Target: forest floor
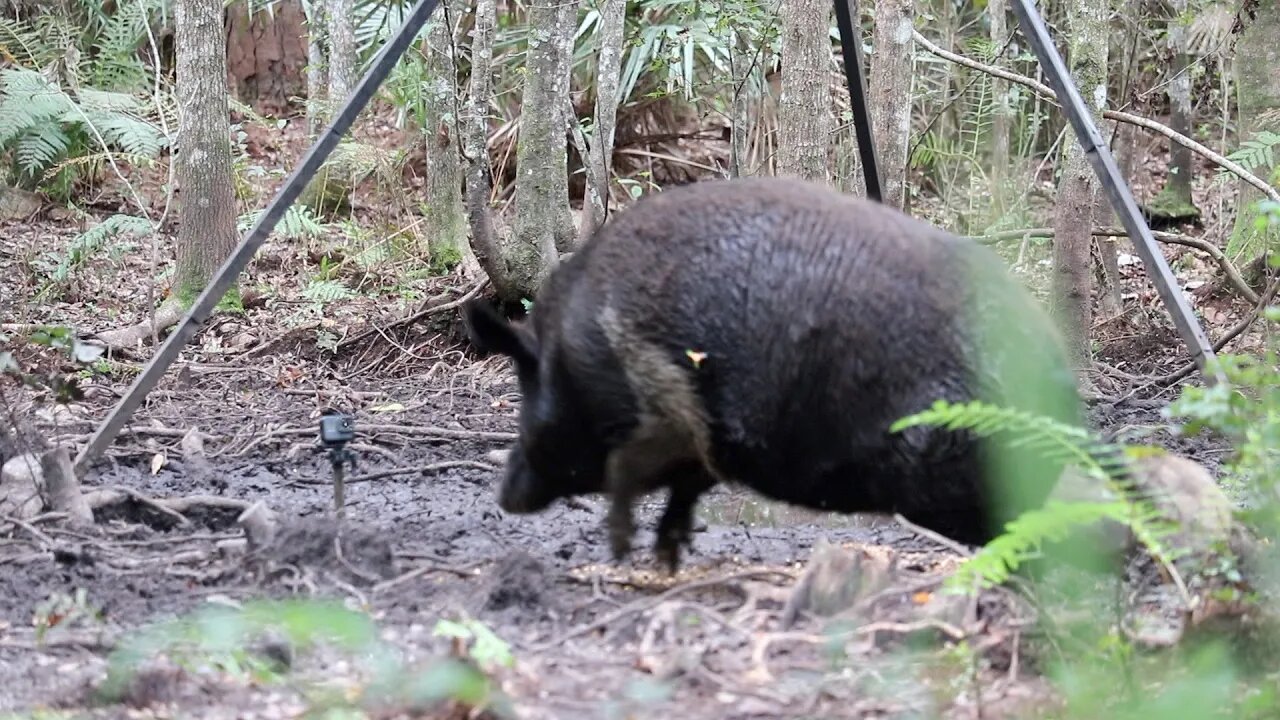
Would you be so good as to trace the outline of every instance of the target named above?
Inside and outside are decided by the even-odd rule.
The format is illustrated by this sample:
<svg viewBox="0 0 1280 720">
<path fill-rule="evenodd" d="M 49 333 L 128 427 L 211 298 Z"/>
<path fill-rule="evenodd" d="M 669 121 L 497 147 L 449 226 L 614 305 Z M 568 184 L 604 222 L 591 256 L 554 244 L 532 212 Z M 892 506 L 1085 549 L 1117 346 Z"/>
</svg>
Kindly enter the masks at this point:
<svg viewBox="0 0 1280 720">
<path fill-rule="evenodd" d="M 94 717 L 291 718 L 370 685 L 369 659 L 330 646 L 286 648 L 290 671 L 268 677 L 245 672 L 245 656 L 210 651 L 201 661 L 149 660 L 118 702 L 104 703 L 94 694 L 121 646 L 162 620 L 265 598 L 329 597 L 370 615 L 382 641 L 415 668 L 456 652 L 455 642 L 436 634 L 438 620 L 479 620 L 509 647 L 514 663 L 484 668 L 522 718 L 976 717 L 1020 717 L 1056 702 L 1027 645 L 1034 617 L 1013 592 L 996 589 L 958 607 L 936 589 L 961 558 L 958 551 L 886 518 L 843 518 L 800 512 L 722 487 L 704 499 L 694 543 L 675 578 L 658 570 L 649 551 L 658 497 L 642 507 L 636 552 L 622 564 L 609 560 L 598 499 L 560 502 L 539 515 L 508 516 L 493 501 L 499 469 L 490 456 L 513 438 L 518 398 L 513 376 L 501 358 L 477 359 L 463 346 L 455 309 L 414 315 L 476 291 L 475 282 L 454 276 L 408 278 L 395 267 L 343 263 L 325 238 L 267 244 L 243 279 L 244 311 L 217 314 L 181 357 L 104 458 L 82 479 L 86 491 L 121 489 L 86 528 L 48 514 L 0 521 L 0 709 L 59 708 Z M 81 229 L 64 211 L 0 225 L 0 274 L 26 303 L 0 302 L 0 340 L 29 323 L 62 323 L 90 333 L 139 322 L 155 267 L 140 245 L 97 254 L 60 283 L 42 285 Z M 1141 268 L 1125 260 L 1126 307 L 1153 324 L 1102 326 L 1093 420 L 1099 429 L 1140 435 L 1216 469 L 1227 448 L 1212 440 L 1172 436 L 1158 410 L 1177 390 L 1148 380 L 1180 368 L 1184 358 Z M 145 362 L 147 349 L 77 370 L 41 348 L 15 347 L 14 356 L 28 370 L 79 372 L 83 398 L 65 405 L 0 377 L 0 401 L 25 438 L 81 445 Z M 787 628 L 788 601 L 816 549 L 827 541 L 856 551 L 881 573 L 865 571 L 860 602 L 839 621 L 803 614 Z M 348 480 L 346 520 L 332 521 L 329 464 L 314 442 L 319 413 L 330 406 L 356 415 L 358 466 Z M 275 514 L 274 538 L 246 550 L 236 518 L 246 505 L 261 501 Z M 323 258 L 338 258 L 334 279 L 357 291 L 333 300 L 305 292 Z M 1201 307 L 1215 336 L 1249 308 L 1220 298 Z M 408 710 L 397 700 L 375 714 L 389 717 Z M 464 717 L 436 708 L 427 717 Z M 1207 263 L 1179 264 L 1207 274 Z"/>
</svg>

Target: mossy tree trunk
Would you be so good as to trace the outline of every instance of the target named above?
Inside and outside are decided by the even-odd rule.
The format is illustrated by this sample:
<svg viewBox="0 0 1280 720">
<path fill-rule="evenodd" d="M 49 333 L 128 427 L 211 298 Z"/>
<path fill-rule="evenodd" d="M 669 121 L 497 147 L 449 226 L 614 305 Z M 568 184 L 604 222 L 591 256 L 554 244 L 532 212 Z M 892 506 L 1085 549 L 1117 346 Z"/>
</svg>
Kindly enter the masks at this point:
<svg viewBox="0 0 1280 720">
<path fill-rule="evenodd" d="M 237 239 L 235 224 L 237 212 L 233 186 L 223 6 L 222 0 L 179 0 L 176 10 L 176 93 L 180 106 L 175 174 L 180 193 L 174 281 L 174 293 L 184 306 L 194 300 L 235 246 Z"/>
<path fill-rule="evenodd" d="M 354 0 L 325 0 L 328 32 L 329 55 L 328 100 L 330 107 L 328 116 L 347 100 L 357 81 L 355 32 L 354 27 Z"/>
<path fill-rule="evenodd" d="M 492 101 L 492 67 L 496 14 L 495 0 L 477 0 L 471 46 L 471 69 L 464 151 L 467 161 L 465 180 L 465 193 L 467 216 L 471 229 L 470 246 L 480 266 L 489 278 L 497 296 L 504 301 L 513 302 L 533 296 L 540 262 L 537 249 L 508 238 L 500 237 L 494 226 L 490 204 L 491 170 L 486 146 L 488 134 L 490 108 Z"/>
<path fill-rule="evenodd" d="M 1098 181 L 1079 143 L 1072 134 L 1066 144 L 1065 157 L 1058 189 L 1054 226 L 1054 304 L 1059 320 L 1067 334 L 1074 361 L 1082 367 L 1091 359 L 1090 334 L 1092 322 L 1093 280 L 1091 270 L 1092 223 L 1098 196 Z M 1109 4 L 1107 0 L 1072 0 L 1068 9 L 1069 50 L 1068 59 L 1073 79 L 1092 111 L 1095 123 L 1102 127 L 1102 112 L 1106 106 L 1107 82 Z"/>
<path fill-rule="evenodd" d="M 914 0 L 877 0 L 875 7 L 875 21 L 873 37 L 874 61 L 871 65 L 869 89 L 874 137 L 876 141 L 883 185 L 883 201 L 892 207 L 903 208 L 906 200 L 906 174 L 911 123 L 912 93 Z"/>
<path fill-rule="evenodd" d="M 826 183 L 830 182 L 829 151 L 833 127 L 831 87 L 830 79 L 831 47 L 829 20 L 834 7 L 829 0 L 782 0 L 780 10 L 782 33 L 781 63 L 782 73 L 778 117 L 777 175 L 792 176 Z"/>
<path fill-rule="evenodd" d="M 1187 23 L 1189 19 L 1186 0 L 1171 0 L 1172 12 L 1167 25 L 1167 40 L 1173 62 L 1167 90 L 1171 111 L 1169 124 L 1174 131 L 1190 137 L 1193 123 L 1191 95 L 1190 64 L 1187 49 Z M 1169 141 L 1170 160 L 1169 174 L 1164 187 L 1148 207 L 1148 211 L 1154 216 L 1177 222 L 1192 220 L 1200 215 L 1192 197 L 1193 164 L 1190 150 L 1183 145 Z"/>
<path fill-rule="evenodd" d="M 326 0 L 310 0 L 307 21 L 307 31 L 308 35 L 306 80 L 307 88 L 306 114 L 309 139 L 314 140 L 322 129 L 326 120 L 325 103 L 327 102 L 326 87 L 328 79 L 325 49 L 326 21 L 325 12 Z"/>
<path fill-rule="evenodd" d="M 517 272 L 536 271 L 535 277 L 521 277 L 518 282 L 522 287 L 535 288 L 558 262 L 560 253 L 573 246 L 574 226 L 568 203 L 567 137 L 566 96 L 568 90 L 571 53 L 577 14 L 577 0 L 533 0 L 529 7 L 529 41 L 516 156 L 518 172 L 515 194 L 516 217 L 514 224 L 515 241 L 535 250 L 540 258 L 539 268 L 511 268 Z"/>
<path fill-rule="evenodd" d="M 619 94 L 619 80 L 623 48 L 627 0 L 600 0 L 601 15 L 597 53 L 597 69 L 594 131 L 589 150 L 587 186 L 584 201 L 582 225 L 577 236 L 584 241 L 606 220 Z"/>
<path fill-rule="evenodd" d="M 993 193 L 997 213 L 1001 215 L 1006 211 L 1006 199 L 1010 160 L 1009 148 L 1010 140 L 1010 118 L 1009 87 L 1008 83 L 998 78 L 991 78 L 993 99 L 991 138 L 991 177 Z M 990 21 L 990 41 L 998 52 L 1008 40 L 1007 17 L 1007 0 L 988 0 L 988 10 Z"/>
<path fill-rule="evenodd" d="M 426 35 L 426 77 L 423 91 L 425 126 L 425 196 L 424 201 L 425 229 L 429 242 L 428 252 L 432 267 L 438 270 L 450 269 L 470 255 L 466 240 L 467 224 L 462 195 L 462 168 L 459 155 L 457 74 L 453 46 L 452 29 L 447 21 L 449 3 L 442 2 L 429 22 Z"/>
<path fill-rule="evenodd" d="M 1237 136 L 1240 142 L 1256 140 L 1261 132 L 1280 133 L 1280 4 L 1274 0 L 1245 0 L 1241 13 L 1243 29 L 1237 40 L 1234 63 L 1238 113 Z M 1256 205 L 1263 195 L 1241 180 L 1239 187 L 1236 220 L 1227 251 L 1238 262 L 1249 262 L 1269 249 L 1274 251 L 1280 241 L 1280 230 L 1273 228 L 1258 230 L 1255 223 L 1258 216 Z M 1276 182 L 1276 167 L 1254 167 L 1255 174 Z"/>
</svg>

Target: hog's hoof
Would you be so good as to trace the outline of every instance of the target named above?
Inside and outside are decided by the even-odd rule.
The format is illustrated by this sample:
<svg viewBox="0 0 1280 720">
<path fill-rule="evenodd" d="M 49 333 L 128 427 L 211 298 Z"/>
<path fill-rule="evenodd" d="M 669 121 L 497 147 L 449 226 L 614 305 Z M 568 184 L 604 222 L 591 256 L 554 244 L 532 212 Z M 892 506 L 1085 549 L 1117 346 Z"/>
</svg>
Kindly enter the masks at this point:
<svg viewBox="0 0 1280 720">
<path fill-rule="evenodd" d="M 681 545 L 686 544 L 675 537 L 669 535 L 660 537 L 655 544 L 654 553 L 660 565 L 667 570 L 668 575 L 675 575 L 679 569 L 681 549 Z"/>
<path fill-rule="evenodd" d="M 625 525 L 627 524 L 616 522 L 609 522 L 608 531 L 611 552 L 614 562 L 621 562 L 630 554 L 631 548 L 631 538 L 633 534 L 633 529 Z"/>
</svg>

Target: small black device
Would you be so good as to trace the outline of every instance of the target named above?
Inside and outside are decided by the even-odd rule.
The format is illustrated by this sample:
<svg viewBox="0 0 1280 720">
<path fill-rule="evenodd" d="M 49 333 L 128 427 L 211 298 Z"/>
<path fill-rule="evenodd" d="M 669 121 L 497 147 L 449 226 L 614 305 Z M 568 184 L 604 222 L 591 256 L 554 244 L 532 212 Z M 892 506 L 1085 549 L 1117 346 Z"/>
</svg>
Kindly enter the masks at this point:
<svg viewBox="0 0 1280 720">
<path fill-rule="evenodd" d="M 345 513 L 345 498 L 344 487 L 345 465 L 349 463 L 354 471 L 356 464 L 355 456 L 345 446 L 355 438 L 355 422 L 352 416 L 326 410 L 320 419 L 319 438 L 320 445 L 328 451 L 333 475 L 333 493 L 335 514 L 341 518 Z"/>
<path fill-rule="evenodd" d="M 335 414 L 324 415 L 320 421 L 320 442 L 327 448 L 344 445 L 354 439 L 355 433 L 354 420 L 350 415 Z"/>
</svg>

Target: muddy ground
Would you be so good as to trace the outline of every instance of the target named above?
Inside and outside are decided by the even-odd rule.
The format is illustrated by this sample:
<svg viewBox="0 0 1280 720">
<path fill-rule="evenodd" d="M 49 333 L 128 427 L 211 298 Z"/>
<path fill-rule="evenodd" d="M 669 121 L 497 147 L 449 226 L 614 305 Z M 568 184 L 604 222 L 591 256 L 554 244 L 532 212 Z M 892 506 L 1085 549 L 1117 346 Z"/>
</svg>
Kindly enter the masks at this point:
<svg viewBox="0 0 1280 720">
<path fill-rule="evenodd" d="M 450 643 L 431 634 L 437 619 L 476 617 L 510 645 L 516 664 L 492 672 L 522 718 L 685 717 L 970 717 L 979 703 L 986 717 L 1019 716 L 1018 708 L 1044 705 L 1051 696 L 1019 646 L 1029 619 L 1002 593 L 991 593 L 956 619 L 920 618 L 913 607 L 956 564 L 955 552 L 886 518 L 841 518 L 796 512 L 723 488 L 704 500 L 695 540 L 676 579 L 659 572 L 649 550 L 658 496 L 645 505 L 632 559 L 618 565 L 608 559 L 599 500 L 559 503 L 540 515 L 507 516 L 493 502 L 498 470 L 489 456 L 513 434 L 519 395 L 504 360 L 468 358 L 454 345 L 388 376 L 339 377 L 337 371 L 307 375 L 284 361 L 245 355 L 216 362 L 180 361 L 85 482 L 86 488 L 125 488 L 152 499 L 208 496 L 267 504 L 280 528 L 271 544 L 244 552 L 234 510 L 198 503 L 178 516 L 132 501 L 99 510 L 93 527 L 73 528 L 55 517 L 3 525 L 0 550 L 0 709 L 77 708 L 105 718 L 146 711 L 164 717 L 292 717 L 318 702 L 301 679 L 356 682 L 358 662 L 332 654 L 297 654 L 291 683 L 254 683 L 228 673 L 187 670 L 147 675 L 123 703 L 101 704 L 90 691 L 105 675 L 107 652 L 141 627 L 213 605 L 231 606 L 259 597 L 328 597 L 371 613 L 386 641 L 414 662 L 447 654 Z M 829 656 L 822 618 L 802 616 L 790 630 L 780 624 L 787 600 L 815 546 L 824 541 L 898 557 L 889 585 L 858 612 L 857 629 L 839 637 L 842 660 Z M 329 405 L 356 412 L 358 462 L 347 487 L 347 516 L 336 556 L 327 459 L 313 444 L 318 411 Z M 36 414 L 40 433 L 80 442 L 124 386 L 122 379 L 88 385 L 88 398 L 64 412 Z M 1129 432 L 1162 424 L 1149 402 L 1094 406 L 1099 426 Z M 35 622 L 48 617 L 45 602 L 80 591 L 98 619 L 69 615 L 39 639 Z M 1154 440 L 1215 467 L 1224 448 L 1159 432 Z M 972 668 L 948 663 L 946 649 L 963 636 L 982 659 L 977 679 L 958 683 Z M 194 427 L 202 434 L 202 453 L 184 454 L 180 438 Z"/>
</svg>

